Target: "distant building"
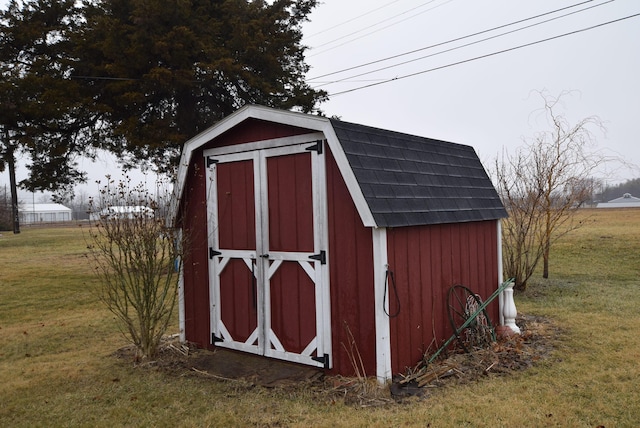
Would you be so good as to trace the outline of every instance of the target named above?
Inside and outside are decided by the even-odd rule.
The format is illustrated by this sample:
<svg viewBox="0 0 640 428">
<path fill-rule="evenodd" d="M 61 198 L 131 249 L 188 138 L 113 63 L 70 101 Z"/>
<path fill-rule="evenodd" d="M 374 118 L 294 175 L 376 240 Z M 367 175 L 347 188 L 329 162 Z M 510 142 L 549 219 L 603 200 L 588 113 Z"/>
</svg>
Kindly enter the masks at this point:
<svg viewBox="0 0 640 428">
<path fill-rule="evenodd" d="M 150 207 L 142 206 L 109 206 L 99 211 L 90 213 L 90 220 L 95 221 L 102 219 L 134 219 L 142 216 L 150 218 L 154 218 L 154 211 Z"/>
<path fill-rule="evenodd" d="M 23 224 L 45 223 L 62 222 L 72 220 L 72 210 L 64 205 L 55 203 L 42 203 L 38 204 L 28 203 L 26 204 L 20 204 L 19 211 L 20 222 Z"/>
<path fill-rule="evenodd" d="M 604 203 L 599 203 L 596 208 L 623 208 L 636 207 L 640 208 L 640 198 L 632 196 L 630 193 L 626 193 L 621 197 L 617 198 Z"/>
</svg>

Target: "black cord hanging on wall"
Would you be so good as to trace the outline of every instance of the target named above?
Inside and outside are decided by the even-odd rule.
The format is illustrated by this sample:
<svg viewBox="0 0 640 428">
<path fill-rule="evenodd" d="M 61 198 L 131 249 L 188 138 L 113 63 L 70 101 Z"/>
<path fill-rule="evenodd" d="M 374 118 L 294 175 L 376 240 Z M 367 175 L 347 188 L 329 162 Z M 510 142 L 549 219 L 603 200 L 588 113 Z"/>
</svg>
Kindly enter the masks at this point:
<svg viewBox="0 0 640 428">
<path fill-rule="evenodd" d="M 383 307 L 385 314 L 391 318 L 395 318 L 399 315 L 401 307 L 394 275 L 393 271 L 387 268 L 385 275 L 385 287 L 384 294 Z M 396 311 L 392 314 L 389 313 L 387 309 L 387 295 L 389 283 L 389 277 L 391 280 L 391 285 L 393 289 L 395 298 L 397 304 L 396 307 Z"/>
</svg>

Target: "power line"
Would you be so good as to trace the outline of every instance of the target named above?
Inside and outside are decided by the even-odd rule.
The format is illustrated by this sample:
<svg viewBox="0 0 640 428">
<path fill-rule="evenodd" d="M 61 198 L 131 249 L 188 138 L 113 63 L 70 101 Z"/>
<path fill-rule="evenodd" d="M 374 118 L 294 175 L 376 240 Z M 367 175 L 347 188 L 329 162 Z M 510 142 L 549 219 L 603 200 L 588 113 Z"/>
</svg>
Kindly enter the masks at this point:
<svg viewBox="0 0 640 428">
<path fill-rule="evenodd" d="M 588 10 L 608 4 L 616 0 L 608 0 L 604 2 L 571 12 L 522 27 L 468 43 L 423 56 L 384 67 L 379 68 L 329 82 L 325 82 L 315 87 L 316 88 L 331 84 L 337 83 L 377 72 L 386 70 L 410 63 L 467 47 L 507 35 L 511 34 L 540 25 Z M 501 28 L 549 14 L 557 12 L 555 11 L 541 15 L 501 26 L 495 28 Z M 324 75 L 326 76 L 339 73 L 335 72 Z M 445 42 L 438 45 L 451 43 Z M 493 30 L 487 30 L 480 33 L 482 33 Z M 425 48 L 413 52 L 425 50 Z M 399 57 L 397 55 L 391 58 Z M 352 67 L 351 69 L 356 68 L 360 67 Z M 453 41 L 462 39 L 460 38 Z"/>
<path fill-rule="evenodd" d="M 320 31 L 305 37 L 306 41 L 307 40 L 316 36 L 324 33 L 331 30 L 347 24 L 380 10 L 400 1 L 402 0 L 396 0 L 389 3 L 387 3 L 377 8 L 342 22 Z"/>
<path fill-rule="evenodd" d="M 487 54 L 448 64 L 397 77 L 351 89 L 329 94 L 329 97 L 336 96 L 375 86 L 427 73 L 478 60 L 517 50 L 523 48 L 561 38 L 567 36 L 576 34 L 622 21 L 628 19 L 640 16 L 640 13 L 639 13 L 621 18 L 570 32 L 540 40 Z"/>
<path fill-rule="evenodd" d="M 401 57 L 448 44 L 466 39 L 514 25 L 555 13 L 595 1 L 596 0 L 587 0 L 582 2 L 548 12 L 502 25 L 468 35 L 413 50 L 376 60 L 366 63 L 350 67 L 333 72 L 307 79 L 309 81 L 360 68 Z"/>
<path fill-rule="evenodd" d="M 340 44 L 312 54 L 307 57 L 312 57 L 322 54 L 355 41 L 396 25 L 407 20 L 412 19 L 427 12 L 431 11 L 454 0 L 447 0 L 443 3 L 400 20 L 381 28 L 375 30 L 350 40 L 348 40 Z M 351 33 L 341 37 L 322 44 L 311 49 L 316 49 L 320 47 L 328 45 L 364 31 L 389 21 L 397 17 L 413 11 L 427 5 L 432 3 L 438 0 L 431 0 L 427 2 L 401 13 Z"/>
</svg>

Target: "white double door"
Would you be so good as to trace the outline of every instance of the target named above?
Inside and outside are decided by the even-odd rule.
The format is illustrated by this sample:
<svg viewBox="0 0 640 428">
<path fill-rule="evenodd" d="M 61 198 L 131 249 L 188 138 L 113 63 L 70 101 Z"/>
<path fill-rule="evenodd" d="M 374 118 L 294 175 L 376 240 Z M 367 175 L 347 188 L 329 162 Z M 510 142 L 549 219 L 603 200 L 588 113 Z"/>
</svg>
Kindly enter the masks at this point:
<svg viewBox="0 0 640 428">
<path fill-rule="evenodd" d="M 234 146 L 206 151 L 209 252 L 211 322 L 212 342 L 219 346 L 321 367 L 331 367 L 331 338 L 329 296 L 329 275 L 327 259 L 327 229 L 325 164 L 321 141 L 292 144 L 272 140 L 262 146 L 259 142 L 252 144 L 252 150 L 231 152 L 247 148 Z"/>
</svg>

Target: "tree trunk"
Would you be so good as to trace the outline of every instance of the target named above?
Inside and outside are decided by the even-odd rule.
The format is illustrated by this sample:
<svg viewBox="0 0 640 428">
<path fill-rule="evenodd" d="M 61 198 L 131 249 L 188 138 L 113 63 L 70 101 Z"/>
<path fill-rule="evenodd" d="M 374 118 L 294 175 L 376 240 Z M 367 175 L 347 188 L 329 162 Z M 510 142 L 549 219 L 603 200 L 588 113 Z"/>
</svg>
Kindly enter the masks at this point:
<svg viewBox="0 0 640 428">
<path fill-rule="evenodd" d="M 543 277 L 544 279 L 548 279 L 549 275 L 549 261 L 550 245 L 550 241 L 551 240 L 547 239 L 544 245 L 543 258 Z"/>
<path fill-rule="evenodd" d="M 7 142 L 8 147 L 5 160 L 7 161 L 8 165 L 10 184 L 12 207 L 13 231 L 14 235 L 20 233 L 19 216 L 18 203 L 17 186 L 15 174 L 15 165 L 14 148 Z"/>
<path fill-rule="evenodd" d="M 546 198 L 546 202 L 545 225 L 545 230 L 543 246 L 543 278 L 548 280 L 549 274 L 549 259 L 551 240 L 552 227 L 551 226 L 551 212 L 552 208 L 551 203 L 550 193 L 548 193 Z M 550 190 L 552 187 L 551 183 L 547 184 Z"/>
</svg>

